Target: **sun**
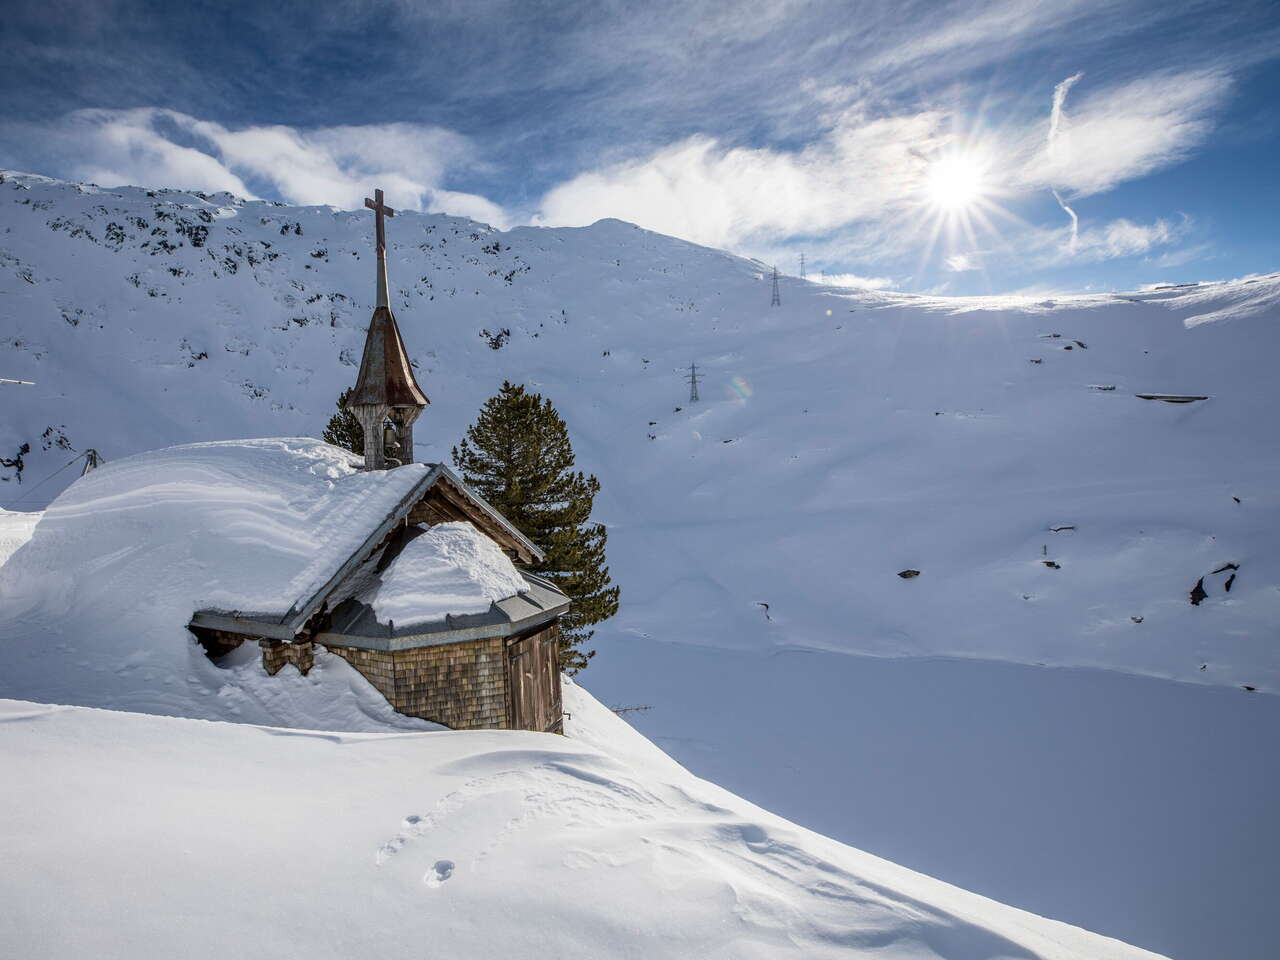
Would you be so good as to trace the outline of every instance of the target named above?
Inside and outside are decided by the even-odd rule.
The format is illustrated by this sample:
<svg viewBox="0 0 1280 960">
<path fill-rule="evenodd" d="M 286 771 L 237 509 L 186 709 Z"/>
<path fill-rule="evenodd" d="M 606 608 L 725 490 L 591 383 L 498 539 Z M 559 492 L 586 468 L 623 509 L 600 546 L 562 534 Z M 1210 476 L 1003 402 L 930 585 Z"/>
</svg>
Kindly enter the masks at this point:
<svg viewBox="0 0 1280 960">
<path fill-rule="evenodd" d="M 924 269 L 937 252 L 941 263 L 951 272 L 982 271 L 983 249 L 992 239 L 999 241 L 1002 222 L 1022 222 L 1003 203 L 1013 195 L 1006 180 L 1008 173 L 996 140 L 975 129 L 969 133 L 957 132 L 936 150 L 919 158 L 920 164 L 911 168 L 912 184 L 908 229 L 921 240 L 920 268 Z"/>
<path fill-rule="evenodd" d="M 974 153 L 955 152 L 942 156 L 933 162 L 926 175 L 925 188 L 930 204 L 941 211 L 956 213 L 964 212 L 978 205 L 986 194 L 985 166 Z"/>
</svg>

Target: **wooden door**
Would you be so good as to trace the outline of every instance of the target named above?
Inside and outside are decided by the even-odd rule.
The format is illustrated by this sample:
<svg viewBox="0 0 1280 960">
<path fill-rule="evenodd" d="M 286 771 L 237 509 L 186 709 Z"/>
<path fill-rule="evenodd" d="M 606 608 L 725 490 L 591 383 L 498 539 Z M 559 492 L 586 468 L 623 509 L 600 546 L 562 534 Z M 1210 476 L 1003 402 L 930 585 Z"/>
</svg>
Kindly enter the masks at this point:
<svg viewBox="0 0 1280 960">
<path fill-rule="evenodd" d="M 553 625 L 540 631 L 510 640 L 507 646 L 508 716 L 509 728 L 547 732 L 561 732 L 561 695 L 558 662 L 558 626 Z"/>
</svg>

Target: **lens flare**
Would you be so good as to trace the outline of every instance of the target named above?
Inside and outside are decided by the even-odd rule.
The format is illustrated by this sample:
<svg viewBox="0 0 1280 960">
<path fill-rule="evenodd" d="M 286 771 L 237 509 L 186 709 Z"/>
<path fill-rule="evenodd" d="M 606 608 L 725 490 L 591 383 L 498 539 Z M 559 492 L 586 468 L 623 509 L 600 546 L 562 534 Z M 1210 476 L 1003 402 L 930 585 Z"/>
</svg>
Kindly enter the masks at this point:
<svg viewBox="0 0 1280 960">
<path fill-rule="evenodd" d="M 734 376 L 729 383 L 729 388 L 733 397 L 744 402 L 751 397 L 753 393 L 753 389 L 745 378 L 741 376 Z"/>
</svg>

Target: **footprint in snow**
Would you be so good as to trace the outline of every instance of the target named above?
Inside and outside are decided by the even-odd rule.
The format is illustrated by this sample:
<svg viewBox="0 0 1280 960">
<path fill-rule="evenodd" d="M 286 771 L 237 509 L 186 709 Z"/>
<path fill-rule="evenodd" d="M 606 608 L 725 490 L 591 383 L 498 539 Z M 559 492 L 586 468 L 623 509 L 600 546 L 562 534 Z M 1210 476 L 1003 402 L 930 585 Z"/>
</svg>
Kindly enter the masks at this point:
<svg viewBox="0 0 1280 960">
<path fill-rule="evenodd" d="M 376 862 L 379 866 L 384 863 L 402 849 L 406 843 L 406 839 L 401 836 L 397 836 L 381 845 L 376 854 Z"/>
<path fill-rule="evenodd" d="M 427 886 L 434 888 L 441 886 L 444 882 L 450 878 L 455 868 L 454 862 L 450 860 L 438 860 L 423 878 Z"/>
</svg>

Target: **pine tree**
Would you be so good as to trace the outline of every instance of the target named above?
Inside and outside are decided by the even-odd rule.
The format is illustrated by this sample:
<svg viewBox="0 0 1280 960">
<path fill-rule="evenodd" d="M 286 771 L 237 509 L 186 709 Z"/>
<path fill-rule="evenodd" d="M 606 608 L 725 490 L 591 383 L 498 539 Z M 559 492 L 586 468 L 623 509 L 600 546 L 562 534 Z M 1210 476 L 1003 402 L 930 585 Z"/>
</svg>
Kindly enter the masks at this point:
<svg viewBox="0 0 1280 960">
<path fill-rule="evenodd" d="M 364 431 L 358 419 L 346 409 L 346 404 L 353 388 L 346 388 L 340 395 L 337 401 L 338 412 L 331 417 L 322 435 L 324 440 L 331 444 L 345 448 L 359 455 L 364 455 Z"/>
<path fill-rule="evenodd" d="M 606 528 L 588 521 L 600 484 L 595 476 L 572 471 L 575 461 L 566 426 L 549 400 L 505 381 L 498 395 L 486 401 L 478 417 L 452 455 L 467 484 L 503 514 L 508 520 L 543 550 L 546 559 L 530 569 L 555 583 L 573 602 L 569 612 L 561 621 L 560 664 L 571 676 L 584 668 L 596 651 L 584 649 L 595 632 L 587 628 L 616 614 L 620 589 L 612 585 L 605 559 Z"/>
</svg>

